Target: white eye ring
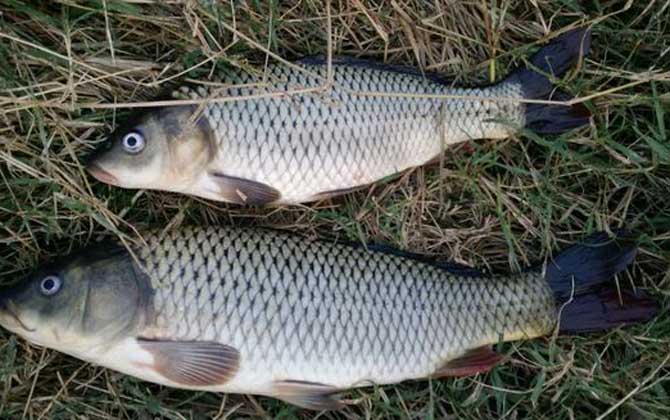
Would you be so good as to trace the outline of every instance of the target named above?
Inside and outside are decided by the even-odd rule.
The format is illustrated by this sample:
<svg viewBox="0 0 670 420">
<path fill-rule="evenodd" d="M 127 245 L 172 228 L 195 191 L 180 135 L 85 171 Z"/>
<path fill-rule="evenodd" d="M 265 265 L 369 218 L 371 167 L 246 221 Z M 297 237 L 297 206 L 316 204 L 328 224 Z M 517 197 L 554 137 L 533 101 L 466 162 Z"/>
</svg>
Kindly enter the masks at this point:
<svg viewBox="0 0 670 420">
<path fill-rule="evenodd" d="M 135 131 L 131 131 L 123 136 L 122 141 L 122 146 L 126 152 L 133 154 L 139 153 L 144 149 L 145 145 L 145 140 L 141 133 Z"/>
<path fill-rule="evenodd" d="M 54 275 L 48 275 L 41 280 L 40 285 L 40 292 L 46 296 L 50 296 L 56 294 L 60 289 L 62 284 L 62 280 L 58 276 Z"/>
</svg>

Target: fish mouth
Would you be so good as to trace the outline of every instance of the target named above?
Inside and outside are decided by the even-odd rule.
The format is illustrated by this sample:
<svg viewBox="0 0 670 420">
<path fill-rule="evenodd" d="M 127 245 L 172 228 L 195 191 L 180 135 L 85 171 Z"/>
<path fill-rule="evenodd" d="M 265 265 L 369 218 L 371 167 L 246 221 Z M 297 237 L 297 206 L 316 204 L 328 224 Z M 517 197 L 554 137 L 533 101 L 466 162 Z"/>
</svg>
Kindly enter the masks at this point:
<svg viewBox="0 0 670 420">
<path fill-rule="evenodd" d="M 8 315 L 14 322 L 17 325 L 22 329 L 28 332 L 35 332 L 36 328 L 30 328 L 25 324 L 11 307 L 11 301 L 5 302 L 0 302 L 0 315 L 4 313 Z"/>
<path fill-rule="evenodd" d="M 93 177 L 102 182 L 105 183 L 117 186 L 119 186 L 117 178 L 106 170 L 102 169 L 99 165 L 95 163 L 90 163 L 92 164 L 87 165 L 86 169 Z"/>
</svg>

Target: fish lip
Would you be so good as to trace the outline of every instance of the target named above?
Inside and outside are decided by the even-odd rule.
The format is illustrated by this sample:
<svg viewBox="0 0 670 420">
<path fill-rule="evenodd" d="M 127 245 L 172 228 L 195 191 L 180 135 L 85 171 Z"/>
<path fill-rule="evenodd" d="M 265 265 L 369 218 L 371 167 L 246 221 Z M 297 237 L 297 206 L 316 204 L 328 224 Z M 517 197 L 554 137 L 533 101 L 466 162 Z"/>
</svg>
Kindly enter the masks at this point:
<svg viewBox="0 0 670 420">
<path fill-rule="evenodd" d="M 95 178 L 101 182 L 117 186 L 119 185 L 118 179 L 113 175 L 107 171 L 103 169 L 96 163 L 91 163 L 86 166 L 86 170 Z"/>
<path fill-rule="evenodd" d="M 37 330 L 34 328 L 30 328 L 23 322 L 15 311 L 10 307 L 11 301 L 7 301 L 0 304 L 0 313 L 3 312 L 7 313 L 17 324 L 18 326 L 28 332 L 34 332 Z"/>
</svg>

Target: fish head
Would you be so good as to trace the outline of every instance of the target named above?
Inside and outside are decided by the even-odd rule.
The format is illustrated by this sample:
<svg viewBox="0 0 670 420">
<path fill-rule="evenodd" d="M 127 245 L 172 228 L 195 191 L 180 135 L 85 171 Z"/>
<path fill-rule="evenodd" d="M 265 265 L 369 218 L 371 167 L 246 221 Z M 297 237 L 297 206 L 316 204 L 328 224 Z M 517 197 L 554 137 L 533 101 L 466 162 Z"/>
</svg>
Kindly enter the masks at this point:
<svg viewBox="0 0 670 420">
<path fill-rule="evenodd" d="M 194 106 L 175 106 L 148 110 L 114 132 L 104 146 L 93 154 L 87 165 L 87 170 L 97 179 L 105 183 L 126 188 L 143 188 L 183 192 L 198 179 L 198 175 L 206 169 L 208 163 L 213 159 L 216 150 L 215 135 L 210 126 L 207 117 Z"/>
<path fill-rule="evenodd" d="M 129 255 L 124 249 L 125 255 L 118 251 L 106 251 L 106 256 L 100 253 L 96 256 L 82 254 L 65 258 L 64 262 L 39 269 L 22 281 L 0 292 L 0 326 L 36 344 L 87 359 L 93 359 L 96 352 L 133 334 L 146 317 L 146 296 L 140 280 L 144 274 L 138 274 Z"/>
</svg>

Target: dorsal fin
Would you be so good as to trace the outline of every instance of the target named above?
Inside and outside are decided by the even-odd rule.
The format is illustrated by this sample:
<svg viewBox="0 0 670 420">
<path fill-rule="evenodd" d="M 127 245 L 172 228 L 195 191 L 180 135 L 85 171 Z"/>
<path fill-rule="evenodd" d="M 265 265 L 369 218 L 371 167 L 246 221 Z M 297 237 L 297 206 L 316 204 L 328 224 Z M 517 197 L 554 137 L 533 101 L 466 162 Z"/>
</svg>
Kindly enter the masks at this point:
<svg viewBox="0 0 670 420">
<path fill-rule="evenodd" d="M 436 257 L 418 254 L 398 249 L 390 245 L 382 244 L 365 244 L 347 239 L 338 238 L 337 240 L 330 240 L 320 239 L 315 242 L 334 243 L 351 248 L 358 249 L 364 248 L 370 251 L 392 255 L 425 263 L 450 272 L 455 275 L 474 278 L 479 277 L 485 277 L 487 273 L 475 268 L 454 262 L 446 261 Z M 269 227 L 263 227 L 262 230 L 270 232 L 279 233 L 283 235 L 288 231 Z"/>
<path fill-rule="evenodd" d="M 434 266 L 447 271 L 453 274 L 466 277 L 482 277 L 486 274 L 475 268 L 457 263 L 439 259 L 439 258 L 406 251 L 398 249 L 389 245 L 381 244 L 368 244 L 364 245 L 359 243 L 351 242 L 343 242 L 347 245 L 356 248 L 365 248 L 373 252 L 383 253 L 417 261 Z"/>
<path fill-rule="evenodd" d="M 443 85 L 451 85 L 453 81 L 435 72 L 421 72 L 418 68 L 409 66 L 393 64 L 386 64 L 370 59 L 347 56 L 333 56 L 332 61 L 332 65 L 345 65 L 353 67 L 357 67 L 404 74 L 427 79 Z M 304 65 L 323 66 L 327 65 L 327 58 L 321 55 L 303 57 L 295 62 Z"/>
</svg>

